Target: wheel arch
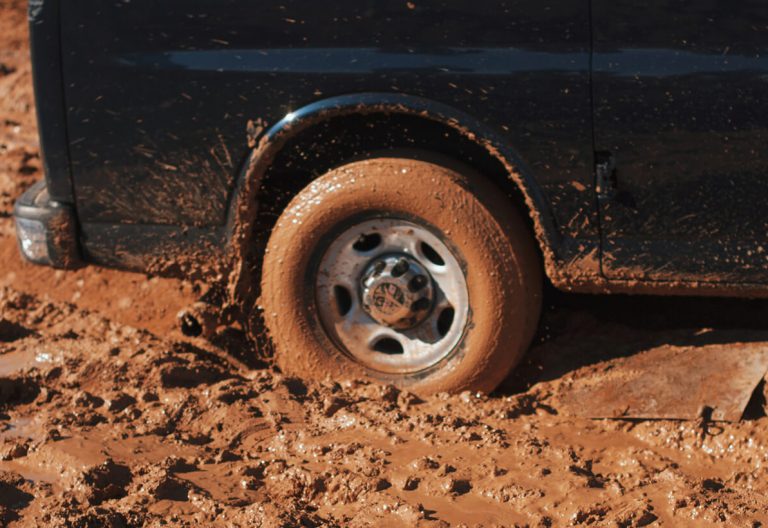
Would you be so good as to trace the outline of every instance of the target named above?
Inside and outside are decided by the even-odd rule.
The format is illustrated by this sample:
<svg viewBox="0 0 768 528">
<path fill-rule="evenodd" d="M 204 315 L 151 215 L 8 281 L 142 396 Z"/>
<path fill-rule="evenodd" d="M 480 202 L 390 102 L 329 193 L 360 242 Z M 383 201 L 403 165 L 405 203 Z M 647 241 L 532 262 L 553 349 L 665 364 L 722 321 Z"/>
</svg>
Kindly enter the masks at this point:
<svg viewBox="0 0 768 528">
<path fill-rule="evenodd" d="M 376 117 L 386 120 L 390 127 L 414 126 L 416 122 L 436 130 L 442 130 L 446 138 L 445 148 L 454 149 L 456 140 L 462 142 L 469 153 L 470 160 L 450 156 L 473 166 L 492 178 L 524 209 L 544 260 L 546 270 L 553 269 L 559 237 L 546 201 L 530 170 L 508 142 L 494 130 L 470 115 L 453 107 L 421 97 L 389 93 L 362 93 L 329 98 L 312 103 L 287 114 L 283 119 L 268 129 L 256 124 L 249 124 L 249 139 L 253 148 L 240 174 L 232 197 L 226 229 L 228 245 L 232 251 L 233 265 L 229 280 L 233 299 L 255 299 L 258 281 L 251 281 L 242 266 L 254 264 L 259 251 L 251 244 L 260 207 L 261 190 L 274 174 L 296 162 L 280 158 L 295 151 L 299 156 L 304 155 L 299 145 L 312 145 L 321 127 L 332 131 L 325 133 L 339 137 L 341 130 L 354 131 L 355 126 L 362 127 L 356 135 L 369 133 L 367 123 L 362 124 L 361 118 L 368 120 Z M 343 153 L 312 166 L 312 174 L 301 170 L 301 187 L 323 172 L 351 159 Z M 424 139 L 415 134 L 414 148 L 423 148 Z M 272 226 L 259 226 L 268 229 Z"/>
</svg>

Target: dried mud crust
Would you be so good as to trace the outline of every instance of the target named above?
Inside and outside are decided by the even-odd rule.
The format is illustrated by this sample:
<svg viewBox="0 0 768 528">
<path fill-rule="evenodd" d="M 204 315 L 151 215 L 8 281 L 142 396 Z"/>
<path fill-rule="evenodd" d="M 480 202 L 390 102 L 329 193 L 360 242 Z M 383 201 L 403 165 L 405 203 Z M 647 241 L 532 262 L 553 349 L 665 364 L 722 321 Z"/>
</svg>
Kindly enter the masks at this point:
<svg viewBox="0 0 768 528">
<path fill-rule="evenodd" d="M 265 255 L 260 303 L 275 349 L 276 361 L 283 371 L 307 379 L 371 378 L 393 383 L 423 394 L 445 391 L 493 390 L 524 354 L 536 329 L 541 303 L 542 272 L 533 241 L 520 215 L 489 182 L 466 167 L 450 167 L 416 159 L 382 157 L 352 163 L 332 171 L 314 181 L 291 201 L 272 232 Z M 314 295 L 314 263 L 334 232 L 351 225 L 355 218 L 371 214 L 408 218 L 432 227 L 453 247 L 465 270 L 469 296 L 470 319 L 462 341 L 454 353 L 428 370 L 409 375 L 388 375 L 367 369 L 338 350 L 326 335 L 317 319 Z"/>
</svg>

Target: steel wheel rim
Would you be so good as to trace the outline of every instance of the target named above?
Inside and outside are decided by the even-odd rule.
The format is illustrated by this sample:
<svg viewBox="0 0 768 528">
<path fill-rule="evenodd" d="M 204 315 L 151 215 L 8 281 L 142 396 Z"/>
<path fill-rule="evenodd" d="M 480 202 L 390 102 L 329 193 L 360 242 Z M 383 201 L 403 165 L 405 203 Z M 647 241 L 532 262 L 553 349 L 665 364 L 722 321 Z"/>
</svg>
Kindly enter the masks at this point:
<svg viewBox="0 0 768 528">
<path fill-rule="evenodd" d="M 317 312 L 323 331 L 346 355 L 369 369 L 388 374 L 413 374 L 432 367 L 451 356 L 461 342 L 469 320 L 469 295 L 464 271 L 457 257 L 445 242 L 430 229 L 413 221 L 397 218 L 374 218 L 359 222 L 345 229 L 331 242 L 320 258 L 314 283 Z M 406 315 L 395 323 L 387 319 L 389 307 Z M 408 271 L 396 277 L 395 266 L 402 261 L 408 262 Z M 428 281 L 419 280 L 417 291 L 411 291 L 416 276 L 428 275 Z M 381 268 L 381 262 L 385 262 L 381 275 L 371 275 L 372 269 Z M 394 291 L 393 295 L 388 294 L 382 303 L 381 291 Z M 429 308 L 424 309 L 424 299 L 431 295 Z"/>
</svg>

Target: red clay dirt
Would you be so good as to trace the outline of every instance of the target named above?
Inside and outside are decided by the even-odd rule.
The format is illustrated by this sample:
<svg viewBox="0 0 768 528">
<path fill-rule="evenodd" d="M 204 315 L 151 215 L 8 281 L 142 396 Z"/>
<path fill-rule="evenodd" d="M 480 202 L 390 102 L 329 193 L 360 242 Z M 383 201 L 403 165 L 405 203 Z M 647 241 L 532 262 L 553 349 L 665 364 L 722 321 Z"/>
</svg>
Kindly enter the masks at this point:
<svg viewBox="0 0 768 528">
<path fill-rule="evenodd" d="M 729 353 L 767 345 L 766 302 L 597 298 L 550 295 L 537 342 L 519 368 L 492 397 L 468 393 L 421 398 L 396 388 L 355 381 L 308 382 L 284 376 L 257 356 L 237 330 L 222 331 L 212 341 L 184 340 L 175 328 L 175 312 L 195 299 L 199 285 L 92 268 L 67 273 L 24 265 L 17 255 L 10 211 L 14 198 L 41 176 L 30 88 L 24 2 L 0 0 L 0 403 L 0 526 L 582 526 L 761 526 L 768 521 L 768 421 L 763 410 L 764 396 L 758 389 L 741 422 L 665 420 L 598 420 L 571 416 L 569 396 L 641 354 L 726 347 Z"/>
</svg>

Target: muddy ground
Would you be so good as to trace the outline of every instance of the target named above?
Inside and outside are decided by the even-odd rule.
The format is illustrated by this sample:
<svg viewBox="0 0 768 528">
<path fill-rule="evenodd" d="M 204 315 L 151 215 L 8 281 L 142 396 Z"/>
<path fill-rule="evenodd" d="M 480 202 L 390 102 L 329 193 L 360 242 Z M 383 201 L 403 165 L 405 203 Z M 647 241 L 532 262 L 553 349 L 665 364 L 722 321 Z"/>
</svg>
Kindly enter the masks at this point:
<svg viewBox="0 0 768 528">
<path fill-rule="evenodd" d="M 768 426 L 761 387 L 755 392 L 744 419 L 736 423 L 662 420 L 598 420 L 576 417 L 563 398 L 570 388 L 609 371 L 624 359 L 652 352 L 695 351 L 713 346 L 735 351 L 768 343 L 768 306 L 765 302 L 595 298 L 549 294 L 540 334 L 521 368 L 492 396 L 464 394 L 423 399 L 394 388 L 353 381 L 310 383 L 284 377 L 258 356 L 237 330 L 223 331 L 212 343 L 184 339 L 176 329 L 175 314 L 201 291 L 199 285 L 93 268 L 67 272 L 31 267 L 18 258 L 10 215 L 14 198 L 41 176 L 32 102 L 23 2 L 0 0 L 0 526 L 550 526 L 759 526 L 768 521 Z"/>
</svg>

